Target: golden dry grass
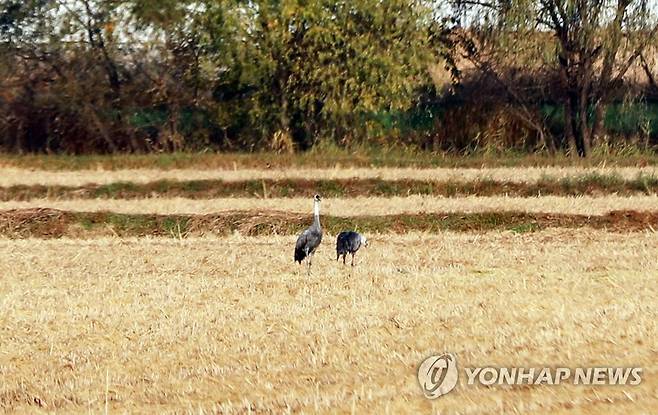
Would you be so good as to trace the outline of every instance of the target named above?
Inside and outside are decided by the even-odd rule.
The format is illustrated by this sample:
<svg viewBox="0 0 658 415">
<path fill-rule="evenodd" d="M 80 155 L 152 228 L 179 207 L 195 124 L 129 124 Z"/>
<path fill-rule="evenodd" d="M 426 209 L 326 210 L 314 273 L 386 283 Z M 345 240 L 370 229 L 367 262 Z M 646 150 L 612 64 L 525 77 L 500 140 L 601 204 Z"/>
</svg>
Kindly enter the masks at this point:
<svg viewBox="0 0 658 415">
<path fill-rule="evenodd" d="M 656 284 L 658 233 L 616 234 L 594 231 L 552 230 L 520 235 L 508 233 L 375 236 L 353 273 L 334 262 L 332 240 L 329 235 L 317 254 L 313 273 L 309 278 L 291 260 L 294 237 L 281 237 L 172 240 L 157 239 L 43 240 L 0 241 L 0 410 L 33 413 L 37 411 L 143 413 L 170 411 L 204 413 L 290 412 L 449 413 L 652 413 L 658 404 L 658 288 Z M 416 366 L 429 354 L 446 350 L 456 353 L 461 366 L 643 366 L 643 383 L 638 386 L 591 387 L 583 386 L 493 387 L 461 386 L 433 403 L 423 398 L 416 381 Z"/>
<path fill-rule="evenodd" d="M 460 168 L 456 169 L 444 168 L 426 169 L 404 168 L 348 168 L 316 169 L 284 169 L 194 170 L 190 169 L 162 170 L 152 169 L 112 170 L 47 171 L 10 168 L 0 168 L 0 186 L 25 185 L 53 185 L 80 186 L 91 183 L 104 184 L 122 181 L 126 182 L 143 183 L 166 179 L 173 180 L 201 180 L 220 179 L 230 181 L 238 181 L 254 179 L 324 179 L 379 178 L 387 180 L 403 179 L 468 181 L 482 179 L 502 180 L 518 182 L 534 182 L 544 177 L 563 178 L 591 173 L 606 174 L 615 174 L 627 179 L 635 179 L 640 173 L 658 175 L 658 166 L 643 167 L 607 168 L 556 167 L 488 168 L 482 169 Z"/>
<path fill-rule="evenodd" d="M 366 215 L 388 215 L 386 214 L 453 212 L 472 213 L 490 211 L 518 211 L 532 213 L 557 213 L 591 215 L 601 215 L 614 210 L 626 210 L 653 211 L 658 210 L 658 195 L 621 197 L 614 195 L 597 197 L 585 196 L 574 197 L 548 196 L 523 198 L 502 196 L 484 197 L 473 196 L 452 198 L 425 196 L 417 196 L 403 197 L 360 197 L 352 199 L 324 199 L 321 213 L 333 216 L 348 217 Z M 192 199 L 180 198 L 124 199 L 84 199 L 62 200 L 39 199 L 28 201 L 18 201 L 0 202 L 0 210 L 34 208 L 52 208 L 69 211 L 87 212 L 108 211 L 119 213 L 181 214 L 204 214 L 237 210 L 252 211 L 263 211 L 276 210 L 300 213 L 310 213 L 312 209 L 312 201 L 308 198 L 275 198 L 267 199 L 245 198 Z"/>
</svg>

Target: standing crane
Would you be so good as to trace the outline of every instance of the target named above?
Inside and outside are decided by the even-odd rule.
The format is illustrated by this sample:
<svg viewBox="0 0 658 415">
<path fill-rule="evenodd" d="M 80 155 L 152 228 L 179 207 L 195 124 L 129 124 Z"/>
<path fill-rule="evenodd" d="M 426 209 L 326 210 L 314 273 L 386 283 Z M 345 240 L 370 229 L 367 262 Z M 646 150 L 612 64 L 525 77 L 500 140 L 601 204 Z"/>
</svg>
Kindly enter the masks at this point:
<svg viewBox="0 0 658 415">
<path fill-rule="evenodd" d="M 304 259 L 308 257 L 308 272 L 310 275 L 313 254 L 315 253 L 316 248 L 320 245 L 322 238 L 322 229 L 320 223 L 320 206 L 321 198 L 317 193 L 314 197 L 314 220 L 312 225 L 300 234 L 296 242 L 294 256 L 294 261 L 301 264 Z"/>
<path fill-rule="evenodd" d="M 352 260 L 351 265 L 355 266 L 354 259 L 355 255 L 361 246 L 369 246 L 365 236 L 355 231 L 343 231 L 338 235 L 336 244 L 337 260 L 343 255 L 343 264 L 345 264 L 345 258 L 348 253 L 352 255 Z"/>
</svg>

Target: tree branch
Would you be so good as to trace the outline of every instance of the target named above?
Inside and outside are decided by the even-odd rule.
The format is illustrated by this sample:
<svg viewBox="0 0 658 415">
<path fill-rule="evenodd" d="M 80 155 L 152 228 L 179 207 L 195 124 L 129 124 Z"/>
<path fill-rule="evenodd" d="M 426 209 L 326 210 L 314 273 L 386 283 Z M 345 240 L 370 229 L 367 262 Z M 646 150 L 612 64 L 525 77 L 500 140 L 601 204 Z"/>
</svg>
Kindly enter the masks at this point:
<svg viewBox="0 0 658 415">
<path fill-rule="evenodd" d="M 658 91 L 658 84 L 644 56 L 644 54 L 641 54 L 640 57 L 642 67 L 648 79 L 649 85 L 656 91 Z"/>
</svg>

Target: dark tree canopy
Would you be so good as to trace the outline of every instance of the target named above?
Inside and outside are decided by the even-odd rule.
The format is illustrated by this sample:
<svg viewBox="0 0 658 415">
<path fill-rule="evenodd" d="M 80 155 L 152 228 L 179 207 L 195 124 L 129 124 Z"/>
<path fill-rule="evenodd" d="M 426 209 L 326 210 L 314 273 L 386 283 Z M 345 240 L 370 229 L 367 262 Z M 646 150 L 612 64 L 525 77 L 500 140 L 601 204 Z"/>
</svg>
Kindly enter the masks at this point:
<svg viewBox="0 0 658 415">
<path fill-rule="evenodd" d="M 465 151 L 483 145 L 555 152 L 566 149 L 585 157 L 597 143 L 621 137 L 605 123 L 609 108 L 623 101 L 649 105 L 656 86 L 656 14 L 647 0 L 540 0 L 536 1 L 460 0 L 437 2 L 418 0 L 249 0 L 156 1 L 152 0 L 0 0 L 0 147 L 3 151 L 72 153 L 174 151 L 211 149 L 241 151 L 266 150 L 285 151 L 306 150 L 323 141 L 342 146 L 360 144 L 393 146 L 408 145 L 437 150 Z M 649 143 L 658 142 L 658 105 L 655 120 L 646 115 L 621 138 L 646 137 Z"/>
</svg>

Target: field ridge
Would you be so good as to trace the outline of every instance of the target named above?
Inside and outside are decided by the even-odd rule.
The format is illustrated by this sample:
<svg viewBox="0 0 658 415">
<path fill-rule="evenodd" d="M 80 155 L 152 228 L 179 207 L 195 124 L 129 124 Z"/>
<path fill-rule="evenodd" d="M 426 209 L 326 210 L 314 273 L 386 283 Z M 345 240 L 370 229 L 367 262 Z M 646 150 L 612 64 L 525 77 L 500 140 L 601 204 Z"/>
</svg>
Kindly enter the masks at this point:
<svg viewBox="0 0 658 415">
<path fill-rule="evenodd" d="M 126 214 L 108 212 L 73 212 L 47 208 L 9 210 L 0 212 L 0 236 L 10 238 L 21 238 L 36 237 L 40 238 L 118 236 L 166 236 L 178 238 L 211 234 L 222 235 L 237 233 L 248 236 L 265 235 L 294 235 L 308 225 L 309 215 L 279 211 L 271 211 L 256 213 L 249 211 L 235 211 L 216 214 L 190 215 Z M 576 228 L 585 227 L 620 232 L 655 231 L 658 227 L 658 212 L 627 211 L 613 211 L 604 215 L 553 214 L 531 213 L 511 211 L 505 212 L 496 211 L 472 213 L 426 213 L 348 217 L 322 216 L 323 229 L 330 234 L 335 234 L 343 230 L 356 228 L 369 233 L 390 233 L 459 231 L 457 232 L 506 230 L 522 233 L 551 228 Z"/>
<path fill-rule="evenodd" d="M 0 201 L 17 200 L 21 201 L 42 198 L 75 199 L 110 198 L 119 199 L 133 199 L 149 197 L 183 197 L 193 199 L 207 199 L 223 197 L 310 197 L 317 192 L 326 197 L 343 197 L 371 196 L 382 197 L 416 195 L 427 195 L 448 197 L 473 195 L 484 196 L 504 195 L 518 197 L 529 197 L 545 195 L 568 196 L 616 194 L 622 195 L 658 194 L 658 176 L 640 174 L 634 179 L 627 180 L 615 174 L 590 173 L 566 178 L 545 177 L 536 182 L 517 182 L 506 180 L 501 181 L 485 178 L 478 180 L 454 181 L 406 179 L 392 180 L 375 178 L 359 179 L 327 179 L 323 180 L 301 179 L 259 179 L 238 181 L 214 180 L 161 180 L 144 183 L 127 182 L 123 181 L 100 185 L 90 184 L 79 186 L 55 185 L 17 185 L 0 188 Z"/>
<path fill-rule="evenodd" d="M 56 171 L 61 170 L 80 170 L 101 168 L 107 170 L 142 168 L 175 169 L 181 168 L 212 169 L 275 168 L 304 167 L 437 167 L 460 168 L 507 167 L 574 166 L 596 167 L 601 166 L 641 166 L 658 165 L 658 155 L 654 152 L 629 154 L 617 153 L 595 153 L 585 159 L 571 157 L 564 155 L 533 154 L 509 152 L 461 154 L 451 154 L 440 152 L 417 151 L 406 149 L 392 149 L 388 151 L 363 149 L 343 150 L 335 149 L 331 151 L 315 151 L 291 154 L 261 153 L 237 153 L 189 152 L 154 154 L 76 155 L 57 155 L 29 154 L 25 155 L 0 154 L 0 168 L 15 167 Z"/>
</svg>

